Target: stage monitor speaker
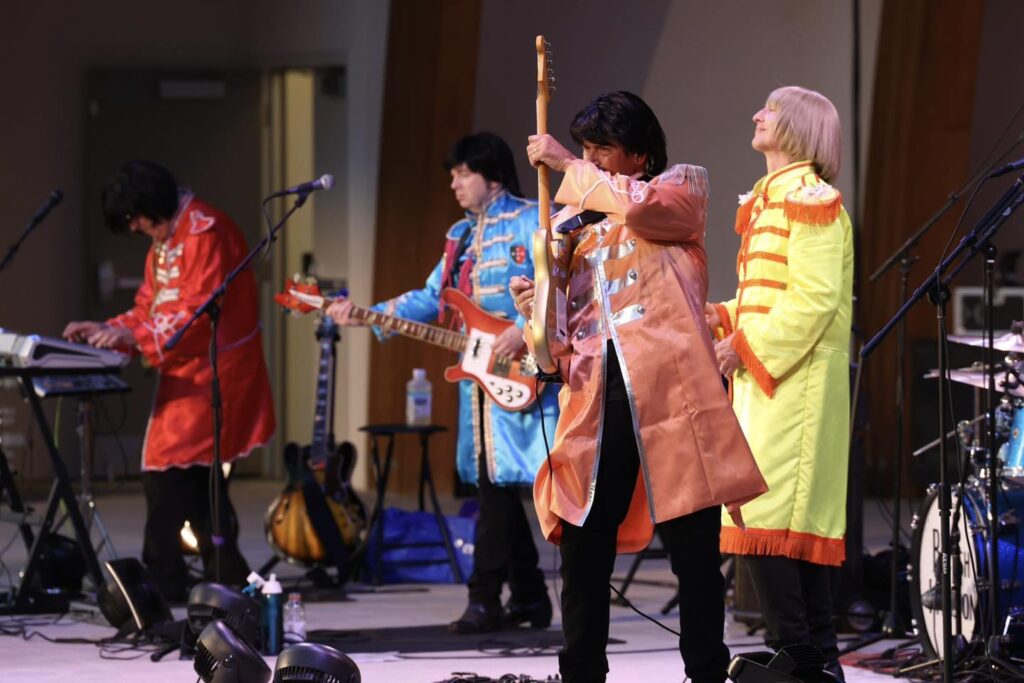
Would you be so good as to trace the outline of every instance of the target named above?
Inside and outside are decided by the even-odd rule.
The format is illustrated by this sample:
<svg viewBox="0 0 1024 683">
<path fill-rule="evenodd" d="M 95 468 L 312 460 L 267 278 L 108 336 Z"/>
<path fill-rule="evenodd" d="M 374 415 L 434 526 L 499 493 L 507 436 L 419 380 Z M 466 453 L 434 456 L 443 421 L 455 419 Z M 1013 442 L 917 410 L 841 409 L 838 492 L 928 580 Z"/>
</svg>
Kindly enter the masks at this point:
<svg viewBox="0 0 1024 683">
<path fill-rule="evenodd" d="M 214 620 L 221 620 L 252 647 L 258 650 L 261 646 L 261 605 L 253 598 L 221 584 L 210 582 L 204 582 L 192 587 L 186 609 L 187 619 L 184 647 L 188 649 L 194 645 L 197 638 Z"/>
<path fill-rule="evenodd" d="M 105 586 L 100 589 L 98 599 L 100 609 L 111 625 L 118 629 L 120 635 L 144 630 L 156 624 L 172 621 L 172 615 L 159 589 L 139 560 L 132 558 L 123 558 L 106 562 L 105 566 L 110 577 Z"/>
<path fill-rule="evenodd" d="M 221 620 L 214 620 L 205 627 L 198 637 L 196 647 L 196 654 L 193 665 L 195 671 L 205 683 L 267 683 L 271 677 L 271 670 L 257 650 L 250 645 L 233 630 Z"/>
<path fill-rule="evenodd" d="M 285 648 L 278 658 L 274 672 L 273 683 L 360 683 L 361 675 L 358 666 L 348 656 L 329 646 L 313 643 L 299 643 Z"/>
<path fill-rule="evenodd" d="M 809 645 L 793 645 L 782 648 L 777 653 L 766 651 L 751 652 L 733 657 L 727 669 L 728 678 L 736 683 L 837 683 L 840 679 L 825 669 L 827 661 L 818 648 Z"/>
</svg>

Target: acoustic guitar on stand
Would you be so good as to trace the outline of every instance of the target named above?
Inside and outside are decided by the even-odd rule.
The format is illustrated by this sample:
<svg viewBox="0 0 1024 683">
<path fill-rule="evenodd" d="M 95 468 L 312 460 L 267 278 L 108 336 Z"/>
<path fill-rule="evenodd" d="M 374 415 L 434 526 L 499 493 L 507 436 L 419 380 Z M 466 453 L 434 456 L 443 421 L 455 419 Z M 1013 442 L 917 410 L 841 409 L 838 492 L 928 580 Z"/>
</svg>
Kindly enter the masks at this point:
<svg viewBox="0 0 1024 683">
<path fill-rule="evenodd" d="M 459 353 L 461 357 L 458 363 L 447 368 L 444 376 L 447 381 L 471 380 L 483 389 L 501 408 L 511 411 L 520 411 L 528 408 L 537 400 L 537 369 L 533 356 L 527 355 L 522 358 L 514 358 L 496 354 L 493 349 L 493 343 L 505 330 L 514 325 L 513 321 L 495 316 L 482 309 L 465 294 L 453 288 L 445 288 L 440 294 L 440 300 L 462 318 L 464 331 L 417 322 L 356 306 L 352 306 L 351 317 L 389 332 L 415 339 Z M 323 296 L 316 284 L 288 281 L 283 292 L 275 296 L 275 300 L 284 307 L 304 313 L 327 308 L 334 300 Z"/>
<path fill-rule="evenodd" d="M 551 233 L 551 205 L 549 167 L 541 163 L 537 168 L 539 229 L 534 232 L 532 240 L 532 252 L 535 270 L 535 295 L 531 319 L 531 336 L 536 363 L 543 376 L 557 381 L 559 371 L 550 349 L 552 342 L 565 343 L 567 339 L 566 300 L 564 285 L 564 276 L 553 263 L 552 252 L 562 248 L 562 235 Z M 541 34 L 536 39 L 537 64 L 536 135 L 547 134 L 547 111 L 553 89 L 554 74 L 550 61 L 550 46 Z"/>
</svg>

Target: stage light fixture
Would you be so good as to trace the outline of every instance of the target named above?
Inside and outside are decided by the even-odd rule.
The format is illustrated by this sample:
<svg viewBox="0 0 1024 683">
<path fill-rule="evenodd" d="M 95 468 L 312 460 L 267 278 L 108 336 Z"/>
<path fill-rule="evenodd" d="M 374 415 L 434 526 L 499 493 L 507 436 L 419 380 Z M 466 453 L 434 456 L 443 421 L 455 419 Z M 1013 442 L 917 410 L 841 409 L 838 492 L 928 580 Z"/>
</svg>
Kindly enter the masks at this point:
<svg viewBox="0 0 1024 683">
<path fill-rule="evenodd" d="M 179 533 L 180 544 L 183 552 L 192 555 L 199 555 L 199 541 L 195 531 L 190 522 L 186 520 Z"/>
<path fill-rule="evenodd" d="M 205 683 L 267 683 L 272 675 L 270 669 L 259 653 L 223 621 L 218 619 L 211 622 L 204 628 L 197 639 L 194 663 L 194 670 Z"/>
<path fill-rule="evenodd" d="M 221 584 L 211 582 L 199 583 L 192 588 L 186 609 L 187 621 L 185 648 L 191 646 L 208 625 L 215 620 L 222 620 L 253 648 L 260 649 L 261 618 L 259 603 L 254 599 Z"/>
<path fill-rule="evenodd" d="M 173 617 L 159 589 L 139 560 L 135 558 L 122 558 L 106 562 L 105 566 L 110 578 L 99 591 L 98 600 L 100 610 L 111 625 L 118 629 L 119 637 L 138 631 L 142 631 L 154 625 L 172 621 Z"/>
<path fill-rule="evenodd" d="M 288 647 L 278 656 L 273 679 L 274 683 L 360 683 L 361 677 L 358 667 L 348 656 L 329 646 L 313 643 L 300 643 Z"/>
</svg>

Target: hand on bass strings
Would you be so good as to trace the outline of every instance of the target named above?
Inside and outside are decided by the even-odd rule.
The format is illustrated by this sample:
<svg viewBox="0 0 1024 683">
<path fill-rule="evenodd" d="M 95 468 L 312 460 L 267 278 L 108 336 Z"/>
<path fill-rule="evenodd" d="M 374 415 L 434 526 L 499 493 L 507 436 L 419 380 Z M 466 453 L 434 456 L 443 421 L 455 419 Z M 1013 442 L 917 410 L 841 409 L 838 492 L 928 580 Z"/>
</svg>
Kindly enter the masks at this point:
<svg viewBox="0 0 1024 683">
<path fill-rule="evenodd" d="M 366 324 L 364 321 L 350 317 L 354 306 L 346 297 L 338 297 L 326 308 L 326 314 L 333 318 L 337 324 L 345 326 L 361 326 Z"/>
<path fill-rule="evenodd" d="M 512 325 L 502 332 L 493 343 L 493 351 L 498 355 L 515 359 L 519 359 L 523 354 L 526 349 L 526 344 L 524 339 L 522 330 L 516 326 Z"/>
<path fill-rule="evenodd" d="M 532 135 L 528 137 L 527 153 L 532 165 L 537 167 L 543 164 L 558 172 L 564 172 L 569 163 L 576 160 L 576 156 L 558 142 L 555 138 L 548 134 Z"/>
<path fill-rule="evenodd" d="M 529 321 L 532 316 L 533 304 L 535 293 L 535 285 L 532 280 L 524 276 L 513 276 L 509 283 L 509 291 L 513 298 L 516 307 L 520 314 Z"/>
</svg>

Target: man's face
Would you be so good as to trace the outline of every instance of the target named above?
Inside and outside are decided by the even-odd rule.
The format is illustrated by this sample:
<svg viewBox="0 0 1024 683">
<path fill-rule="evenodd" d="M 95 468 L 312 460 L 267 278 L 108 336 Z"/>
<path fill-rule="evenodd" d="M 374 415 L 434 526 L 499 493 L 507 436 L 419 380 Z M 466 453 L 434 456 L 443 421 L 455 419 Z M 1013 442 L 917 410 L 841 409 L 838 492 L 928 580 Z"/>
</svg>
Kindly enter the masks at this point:
<svg viewBox="0 0 1024 683">
<path fill-rule="evenodd" d="M 753 148 L 758 151 L 764 153 L 778 151 L 779 147 L 776 135 L 776 129 L 778 118 L 778 110 L 773 106 L 766 104 L 763 108 L 754 114 L 752 119 L 755 124 L 754 136 L 751 143 Z"/>
<path fill-rule="evenodd" d="M 155 242 L 159 242 L 166 239 L 169 232 L 170 223 L 166 220 L 156 222 L 149 218 L 144 216 L 133 216 L 129 222 L 128 227 L 131 232 L 145 235 L 151 238 Z"/>
<path fill-rule="evenodd" d="M 461 164 L 450 169 L 451 180 L 450 187 L 453 191 L 456 200 L 463 209 L 477 213 L 481 213 L 486 206 L 501 189 L 501 184 L 488 180 L 479 173 L 473 171 L 465 164 Z"/>
<path fill-rule="evenodd" d="M 619 174 L 631 176 L 644 172 L 647 159 L 646 155 L 627 152 L 623 147 L 615 143 L 601 144 L 583 141 L 583 159 L 593 163 L 601 170 L 613 174 Z"/>
</svg>

